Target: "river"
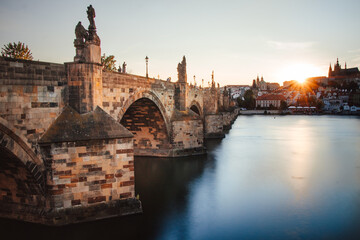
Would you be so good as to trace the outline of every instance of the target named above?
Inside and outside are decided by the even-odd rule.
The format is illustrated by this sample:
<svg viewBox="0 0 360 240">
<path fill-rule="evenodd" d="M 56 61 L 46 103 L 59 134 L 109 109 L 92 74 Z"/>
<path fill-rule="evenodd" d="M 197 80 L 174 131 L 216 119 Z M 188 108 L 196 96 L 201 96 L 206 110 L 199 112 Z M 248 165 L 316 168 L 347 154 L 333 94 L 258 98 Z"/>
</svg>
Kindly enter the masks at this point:
<svg viewBox="0 0 360 240">
<path fill-rule="evenodd" d="M 170 159 L 146 158 L 135 158 L 136 191 L 143 204 L 144 214 L 61 227 L 49 227 L 33 224 L 1 219 L 0 224 L 1 232 L 11 234 L 12 239 L 145 239 L 211 239 L 360 239 L 360 118 L 348 116 L 239 116 L 224 139 L 207 142 L 208 152 L 207 156 Z"/>
</svg>

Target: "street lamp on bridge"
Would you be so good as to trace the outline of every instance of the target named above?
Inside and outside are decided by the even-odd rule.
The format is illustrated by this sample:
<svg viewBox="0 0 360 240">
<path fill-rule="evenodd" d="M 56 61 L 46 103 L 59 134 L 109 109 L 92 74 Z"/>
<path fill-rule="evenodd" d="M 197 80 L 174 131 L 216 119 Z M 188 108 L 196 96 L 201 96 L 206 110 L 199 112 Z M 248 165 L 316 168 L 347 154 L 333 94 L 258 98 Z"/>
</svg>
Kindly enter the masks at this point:
<svg viewBox="0 0 360 240">
<path fill-rule="evenodd" d="M 149 59 L 147 55 L 145 59 L 146 61 L 146 78 L 148 78 L 148 61 Z"/>
</svg>

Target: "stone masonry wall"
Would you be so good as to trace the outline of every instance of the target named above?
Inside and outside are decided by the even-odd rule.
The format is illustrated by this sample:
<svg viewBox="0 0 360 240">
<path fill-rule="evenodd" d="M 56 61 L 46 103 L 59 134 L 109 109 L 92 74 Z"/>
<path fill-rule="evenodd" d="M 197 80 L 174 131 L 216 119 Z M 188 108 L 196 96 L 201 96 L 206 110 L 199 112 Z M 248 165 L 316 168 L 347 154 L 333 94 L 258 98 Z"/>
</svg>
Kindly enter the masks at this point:
<svg viewBox="0 0 360 240">
<path fill-rule="evenodd" d="M 204 114 L 214 114 L 218 113 L 218 102 L 217 91 L 216 89 L 208 88 L 206 89 L 204 89 L 204 100 L 203 98 L 204 106 Z"/>
<path fill-rule="evenodd" d="M 165 114 L 164 118 L 166 117 L 170 120 L 174 106 L 174 83 L 164 81 L 140 76 L 133 75 L 114 72 L 103 72 L 103 109 L 108 113 L 115 119 L 120 121 L 119 116 L 122 117 L 121 112 L 127 110 L 122 108 L 130 99 L 137 100 L 137 94 L 141 92 L 150 92 L 154 94 L 158 98 L 165 110 Z"/>
<path fill-rule="evenodd" d="M 55 209 L 69 208 L 79 206 L 87 206 L 104 202 L 123 199 L 134 198 L 135 193 L 134 184 L 134 169 L 133 144 L 131 138 L 125 138 L 121 139 L 102 140 L 56 143 L 44 147 L 46 158 L 48 194 L 49 196 L 47 207 Z"/>
<path fill-rule="evenodd" d="M 233 119 L 232 118 L 231 112 L 223 112 L 221 113 L 223 117 L 223 128 L 226 129 L 230 129 L 232 122 Z"/>
<path fill-rule="evenodd" d="M 203 90 L 199 89 L 198 87 L 190 86 L 188 88 L 187 95 L 187 99 L 189 99 L 187 102 L 187 108 L 191 108 L 192 104 L 197 103 L 199 104 L 200 110 L 199 108 L 200 113 L 203 113 L 204 101 L 204 97 Z"/>
<path fill-rule="evenodd" d="M 68 77 L 69 99 L 69 105 L 75 109 L 80 113 L 85 113 L 94 110 L 97 106 L 102 107 L 102 67 L 100 64 L 80 63 L 66 63 Z"/>
<path fill-rule="evenodd" d="M 121 124 L 134 134 L 134 150 L 136 155 L 159 156 L 163 156 L 164 152 L 165 154 L 171 146 L 167 132 L 166 125 L 162 115 L 158 108 L 154 103 L 147 99 L 142 98 L 136 101 L 126 112 L 121 121 Z"/>
<path fill-rule="evenodd" d="M 193 120 L 173 121 L 172 123 L 173 143 L 175 151 L 179 149 L 186 152 L 186 149 L 202 149 L 204 136 L 203 135 L 203 124 L 201 119 L 197 120 Z"/>
<path fill-rule="evenodd" d="M 3 215 L 5 213 L 8 215 L 15 215 L 19 213 L 10 213 L 17 208 L 9 208 L 9 204 L 14 205 L 19 205 L 36 207 L 43 208 L 45 205 L 45 200 L 42 189 L 35 179 L 34 176 L 16 156 L 12 154 L 9 150 L 5 149 L 0 146 L 0 211 Z"/>
<path fill-rule="evenodd" d="M 224 137 L 223 128 L 223 116 L 220 114 L 214 114 L 212 115 L 206 115 L 205 118 L 205 138 L 220 138 Z"/>
<path fill-rule="evenodd" d="M 113 72 L 103 72 L 103 107 L 106 112 L 119 121 L 131 131 L 135 134 L 135 155 L 141 155 L 164 156 L 172 156 L 184 148 L 190 150 L 192 146 L 196 150 L 200 144 L 203 148 L 203 133 L 199 134 L 196 133 L 203 130 L 202 121 L 189 122 L 185 121 L 182 123 L 176 122 L 176 120 L 184 121 L 180 119 L 173 118 L 175 107 L 175 83 L 145 77 Z M 195 102 L 202 108 L 203 104 L 203 94 L 201 90 L 187 86 L 187 98 L 186 103 L 189 105 Z M 154 109 L 147 111 L 141 109 L 141 104 L 136 106 L 136 101 L 142 98 L 148 99 L 158 107 L 160 111 Z M 156 125 L 152 124 L 149 129 L 147 125 L 151 119 L 156 121 Z M 186 132 L 173 132 L 178 130 L 182 124 Z M 133 121 L 133 117 L 141 119 L 141 123 L 137 120 Z M 165 132 L 167 137 L 171 137 L 169 142 L 164 136 Z M 160 114 L 165 122 L 160 121 Z M 141 131 L 133 131 L 136 129 L 141 129 Z M 180 154 L 186 155 L 184 151 Z M 145 108 L 147 104 L 142 104 Z M 142 140 L 136 140 L 137 138 L 141 138 Z M 163 131 L 167 128 L 167 132 Z M 132 110 L 130 108 L 135 106 Z M 131 111 L 126 113 L 129 109 Z M 157 114 L 155 118 L 154 114 Z"/>
<path fill-rule="evenodd" d="M 67 84 L 65 66 L 62 64 L 57 64 L 41 62 L 21 60 L 17 60 L 0 57 L 0 117 L 5 119 L 15 127 L 21 131 L 22 135 L 28 139 L 28 145 L 33 148 L 34 152 L 38 152 L 37 141 L 53 121 L 57 118 L 67 101 L 65 88 Z"/>
</svg>

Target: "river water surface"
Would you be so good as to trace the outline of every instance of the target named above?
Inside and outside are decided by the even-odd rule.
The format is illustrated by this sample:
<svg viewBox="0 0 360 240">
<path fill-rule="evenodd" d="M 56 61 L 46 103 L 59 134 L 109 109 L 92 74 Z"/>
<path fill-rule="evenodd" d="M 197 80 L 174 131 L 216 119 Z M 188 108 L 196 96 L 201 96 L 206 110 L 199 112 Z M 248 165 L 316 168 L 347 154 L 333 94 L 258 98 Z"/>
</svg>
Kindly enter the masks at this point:
<svg viewBox="0 0 360 240">
<path fill-rule="evenodd" d="M 208 153 L 206 156 L 174 159 L 135 158 L 136 191 L 142 201 L 144 214 L 62 227 L 45 227 L 39 225 L 0 219 L 0 231 L 13 235 L 12 239 L 20 238 L 55 239 L 218 239 L 360 239 L 360 117 L 326 116 L 239 116 L 224 139 L 207 142 Z"/>
</svg>

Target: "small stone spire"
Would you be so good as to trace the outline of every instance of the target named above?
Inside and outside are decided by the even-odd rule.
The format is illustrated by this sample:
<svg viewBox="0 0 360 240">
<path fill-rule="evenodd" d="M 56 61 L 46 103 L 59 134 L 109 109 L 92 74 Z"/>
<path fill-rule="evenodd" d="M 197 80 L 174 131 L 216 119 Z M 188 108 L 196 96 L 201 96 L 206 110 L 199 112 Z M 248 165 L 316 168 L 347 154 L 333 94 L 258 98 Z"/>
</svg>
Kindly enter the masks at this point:
<svg viewBox="0 0 360 240">
<path fill-rule="evenodd" d="M 212 78 L 211 87 L 214 88 L 215 88 L 214 74 L 214 69 L 212 72 Z"/>
<path fill-rule="evenodd" d="M 177 72 L 178 70 L 178 82 L 181 82 L 186 83 L 187 81 L 186 64 L 186 59 L 184 55 L 181 63 L 178 63 Z"/>
</svg>

